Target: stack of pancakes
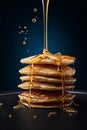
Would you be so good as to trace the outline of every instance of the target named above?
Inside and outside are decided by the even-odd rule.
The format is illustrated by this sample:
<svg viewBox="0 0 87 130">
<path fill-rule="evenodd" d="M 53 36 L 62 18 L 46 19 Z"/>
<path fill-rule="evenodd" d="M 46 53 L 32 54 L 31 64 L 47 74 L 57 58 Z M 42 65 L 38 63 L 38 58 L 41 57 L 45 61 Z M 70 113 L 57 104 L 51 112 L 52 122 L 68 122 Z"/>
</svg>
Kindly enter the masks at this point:
<svg viewBox="0 0 87 130">
<path fill-rule="evenodd" d="M 17 87 L 27 90 L 21 94 L 18 95 L 21 103 L 29 107 L 35 107 L 48 108 L 57 107 L 70 106 L 75 96 L 76 95 L 74 95 L 66 91 L 74 89 L 74 84 L 76 80 L 73 76 L 75 73 L 75 69 L 69 66 L 69 65 L 74 63 L 75 62 L 75 58 L 71 56 L 68 56 L 60 54 L 56 55 L 49 52 L 45 52 L 47 53 L 40 54 L 26 58 L 21 59 L 21 63 L 28 64 L 27 66 L 19 70 L 19 72 L 23 75 L 19 78 L 24 82 Z"/>
</svg>

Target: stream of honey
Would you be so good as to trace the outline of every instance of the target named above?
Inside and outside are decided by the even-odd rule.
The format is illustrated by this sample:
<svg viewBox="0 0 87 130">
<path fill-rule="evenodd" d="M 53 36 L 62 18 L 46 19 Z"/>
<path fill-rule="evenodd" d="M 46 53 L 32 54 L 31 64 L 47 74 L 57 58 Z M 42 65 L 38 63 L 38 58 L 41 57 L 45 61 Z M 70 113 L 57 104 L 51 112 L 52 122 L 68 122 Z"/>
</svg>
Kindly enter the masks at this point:
<svg viewBox="0 0 87 130">
<path fill-rule="evenodd" d="M 44 29 L 44 44 L 43 53 L 47 52 L 48 50 L 48 10 L 49 4 L 49 0 L 42 0 L 43 11 L 43 15 Z"/>
</svg>

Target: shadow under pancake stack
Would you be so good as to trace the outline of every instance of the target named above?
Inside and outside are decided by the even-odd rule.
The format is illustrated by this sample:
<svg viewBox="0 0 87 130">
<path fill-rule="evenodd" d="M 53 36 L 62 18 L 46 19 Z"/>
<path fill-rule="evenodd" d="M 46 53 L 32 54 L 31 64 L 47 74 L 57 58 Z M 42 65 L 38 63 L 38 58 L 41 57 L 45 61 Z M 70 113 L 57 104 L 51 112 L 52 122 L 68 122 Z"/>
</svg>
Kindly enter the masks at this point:
<svg viewBox="0 0 87 130">
<path fill-rule="evenodd" d="M 74 84 L 76 80 L 73 76 L 74 76 L 75 72 L 75 70 L 74 68 L 69 66 L 69 65 L 74 64 L 76 59 L 75 58 L 71 56 L 63 55 L 61 53 L 53 54 L 47 51 L 46 53 L 46 51 L 41 54 L 40 54 L 26 58 L 21 59 L 21 63 L 26 64 L 27 64 L 27 66 L 19 70 L 20 74 L 22 74 L 23 75 L 19 78 L 23 81 L 22 82 L 18 87 L 25 90 L 26 91 L 18 95 L 20 99 L 20 103 L 21 103 L 26 106 L 30 107 L 45 108 L 54 108 L 58 107 L 61 108 L 71 106 L 75 96 L 74 94 L 68 92 L 68 90 L 71 90 L 75 88 Z"/>
</svg>

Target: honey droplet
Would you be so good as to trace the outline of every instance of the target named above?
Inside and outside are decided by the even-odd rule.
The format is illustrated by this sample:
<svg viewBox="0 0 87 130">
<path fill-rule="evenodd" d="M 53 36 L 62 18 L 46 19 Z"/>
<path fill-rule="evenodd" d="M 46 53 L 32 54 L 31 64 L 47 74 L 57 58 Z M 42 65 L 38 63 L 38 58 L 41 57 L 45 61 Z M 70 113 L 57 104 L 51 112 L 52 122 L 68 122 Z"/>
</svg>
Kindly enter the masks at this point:
<svg viewBox="0 0 87 130">
<path fill-rule="evenodd" d="M 3 103 L 0 103 L 0 106 L 3 106 Z"/>
<path fill-rule="evenodd" d="M 34 13 L 37 12 L 37 8 L 34 8 L 33 11 Z"/>
<path fill-rule="evenodd" d="M 24 39 L 25 40 L 27 40 L 26 36 Z"/>
<path fill-rule="evenodd" d="M 26 30 L 26 33 L 28 33 L 28 30 Z"/>
<path fill-rule="evenodd" d="M 27 29 L 26 25 L 25 27 L 24 25 L 24 29 Z"/>
<path fill-rule="evenodd" d="M 49 114 L 46 116 L 49 118 L 52 116 Z"/>
<path fill-rule="evenodd" d="M 19 32 L 19 36 L 21 33 L 22 32 Z"/>
<path fill-rule="evenodd" d="M 21 33 L 24 33 L 24 30 L 21 30 Z"/>
<path fill-rule="evenodd" d="M 12 118 L 12 114 L 10 114 L 7 116 L 11 119 Z"/>
<path fill-rule="evenodd" d="M 19 26 L 19 29 L 21 29 L 21 26 Z"/>
<path fill-rule="evenodd" d="M 67 113 L 72 114 L 78 113 L 79 112 L 75 109 L 70 107 L 65 107 L 64 109 Z"/>
<path fill-rule="evenodd" d="M 29 50 L 26 51 L 29 52 Z"/>
<path fill-rule="evenodd" d="M 35 115 L 33 115 L 33 118 L 36 119 L 38 117 Z"/>
<path fill-rule="evenodd" d="M 51 112 L 46 116 L 49 118 L 55 115 L 57 115 L 57 112 Z"/>
<path fill-rule="evenodd" d="M 23 45 L 27 44 L 26 43 L 26 41 L 23 41 Z"/>
<path fill-rule="evenodd" d="M 69 113 L 69 116 L 72 116 L 72 113 Z"/>
<path fill-rule="evenodd" d="M 38 22 L 37 21 L 36 18 L 33 18 L 32 21 L 34 23 Z"/>
</svg>

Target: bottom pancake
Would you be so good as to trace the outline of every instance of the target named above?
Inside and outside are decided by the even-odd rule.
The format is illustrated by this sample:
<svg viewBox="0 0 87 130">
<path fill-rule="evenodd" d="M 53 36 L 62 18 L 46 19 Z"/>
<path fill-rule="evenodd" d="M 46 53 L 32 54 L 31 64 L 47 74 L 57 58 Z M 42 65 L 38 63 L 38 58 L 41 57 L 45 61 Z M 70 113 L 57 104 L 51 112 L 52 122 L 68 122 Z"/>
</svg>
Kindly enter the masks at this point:
<svg viewBox="0 0 87 130">
<path fill-rule="evenodd" d="M 51 94 L 53 93 L 50 94 L 46 93 L 41 94 L 40 92 L 38 93 L 39 92 L 35 91 L 33 93 L 32 91 L 31 99 L 30 101 L 29 92 L 25 92 L 21 94 L 19 94 L 20 102 L 21 103 L 26 106 L 30 107 L 45 108 L 52 108 L 66 106 L 70 106 L 72 103 L 75 96 L 76 95 L 71 94 L 67 92 L 65 94 L 63 98 L 63 96 L 59 96 L 58 94 L 58 97 L 55 93 Z"/>
<path fill-rule="evenodd" d="M 65 101 L 64 103 L 60 102 L 58 102 L 50 103 L 52 102 L 48 103 L 31 103 L 33 102 L 30 103 L 22 99 L 23 100 L 19 100 L 19 102 L 23 105 L 27 106 L 27 107 L 40 108 L 61 108 L 65 106 L 66 107 L 71 106 L 73 102 L 73 100 L 67 101 L 68 102 Z"/>
</svg>

